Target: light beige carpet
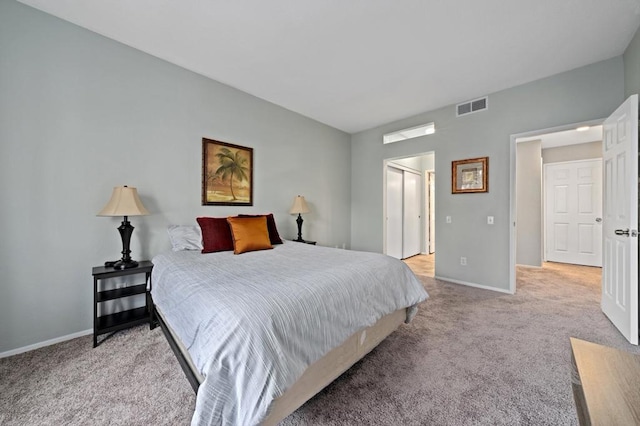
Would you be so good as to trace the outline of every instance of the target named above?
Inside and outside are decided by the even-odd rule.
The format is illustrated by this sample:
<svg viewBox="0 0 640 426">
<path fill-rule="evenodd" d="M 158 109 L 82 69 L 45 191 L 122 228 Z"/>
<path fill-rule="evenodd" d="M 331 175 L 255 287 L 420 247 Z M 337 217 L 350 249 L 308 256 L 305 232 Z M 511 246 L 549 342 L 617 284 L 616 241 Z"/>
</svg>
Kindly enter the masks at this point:
<svg viewBox="0 0 640 426">
<path fill-rule="evenodd" d="M 420 276 L 431 296 L 412 323 L 401 327 L 369 355 L 282 423 L 288 425 L 406 424 L 411 425 L 577 425 L 571 393 L 569 374 L 570 356 L 569 335 L 639 353 L 638 349 L 629 345 L 602 314 L 599 307 L 600 269 L 549 264 L 542 269 L 518 268 L 518 293 L 513 296 L 451 284 Z M 0 425 L 188 425 L 196 399 L 160 330 L 139 327 L 118 333 L 93 350 L 89 336 L 0 360 Z"/>
</svg>

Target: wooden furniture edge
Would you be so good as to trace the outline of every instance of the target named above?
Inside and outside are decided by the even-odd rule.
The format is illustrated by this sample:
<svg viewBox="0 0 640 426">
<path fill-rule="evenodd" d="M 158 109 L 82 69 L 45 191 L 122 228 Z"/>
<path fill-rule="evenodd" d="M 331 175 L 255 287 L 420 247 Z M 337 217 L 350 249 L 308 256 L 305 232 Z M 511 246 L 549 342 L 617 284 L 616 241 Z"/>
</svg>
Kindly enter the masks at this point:
<svg viewBox="0 0 640 426">
<path fill-rule="evenodd" d="M 574 338 L 570 338 L 574 372 L 572 372 L 572 384 L 580 425 L 617 425 L 640 424 L 640 392 L 638 388 L 638 378 L 640 378 L 640 355 Z"/>
</svg>

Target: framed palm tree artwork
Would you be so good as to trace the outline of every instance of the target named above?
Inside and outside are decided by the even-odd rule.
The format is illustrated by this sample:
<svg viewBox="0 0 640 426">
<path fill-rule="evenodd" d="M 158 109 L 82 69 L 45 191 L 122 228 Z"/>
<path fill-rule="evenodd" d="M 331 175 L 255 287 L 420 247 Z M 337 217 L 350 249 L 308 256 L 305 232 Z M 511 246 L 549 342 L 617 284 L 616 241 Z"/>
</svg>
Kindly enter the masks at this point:
<svg viewBox="0 0 640 426">
<path fill-rule="evenodd" d="M 253 149 L 214 140 L 202 138 L 202 205 L 226 205 L 253 206 Z"/>
</svg>

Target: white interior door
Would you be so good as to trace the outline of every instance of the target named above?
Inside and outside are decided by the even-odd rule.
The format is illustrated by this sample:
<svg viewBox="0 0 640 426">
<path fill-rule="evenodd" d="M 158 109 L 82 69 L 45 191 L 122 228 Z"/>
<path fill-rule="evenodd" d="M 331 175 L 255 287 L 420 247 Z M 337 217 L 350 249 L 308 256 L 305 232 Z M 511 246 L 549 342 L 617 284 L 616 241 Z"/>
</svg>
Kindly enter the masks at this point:
<svg viewBox="0 0 640 426">
<path fill-rule="evenodd" d="M 435 252 L 435 172 L 429 172 L 428 175 L 429 182 L 428 186 L 429 206 L 429 219 L 428 224 L 429 232 L 428 249 L 428 253 L 430 254 Z"/>
<path fill-rule="evenodd" d="M 386 185 L 386 254 L 398 259 L 402 259 L 403 245 L 403 171 L 389 166 L 388 165 L 386 173 L 387 180 Z"/>
<path fill-rule="evenodd" d="M 402 258 L 407 258 L 416 255 L 420 253 L 421 245 L 421 175 L 404 170 L 404 198 L 403 203 L 404 207 L 403 222 Z"/>
<path fill-rule="evenodd" d="M 545 260 L 550 261 L 601 267 L 602 260 L 602 159 L 545 164 L 544 170 L 545 192 Z"/>
<path fill-rule="evenodd" d="M 633 95 L 614 112 L 605 122 L 603 128 L 604 196 L 604 216 L 603 220 L 604 248 L 601 309 L 631 344 L 638 345 L 638 240 L 637 236 L 638 220 L 638 95 Z"/>
</svg>

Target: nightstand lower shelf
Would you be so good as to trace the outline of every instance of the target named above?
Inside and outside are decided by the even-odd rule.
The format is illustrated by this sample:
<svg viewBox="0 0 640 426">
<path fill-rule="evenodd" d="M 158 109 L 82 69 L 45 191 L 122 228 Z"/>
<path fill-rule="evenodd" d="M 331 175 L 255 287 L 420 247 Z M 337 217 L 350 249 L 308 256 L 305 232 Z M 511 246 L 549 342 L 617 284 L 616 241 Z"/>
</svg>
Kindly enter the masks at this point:
<svg viewBox="0 0 640 426">
<path fill-rule="evenodd" d="M 149 322 L 149 313 L 144 305 L 143 307 L 132 309 L 98 317 L 97 322 L 96 333 L 98 335 L 116 331 L 137 325 L 144 324 Z"/>
<path fill-rule="evenodd" d="M 102 302 L 140 294 L 145 294 L 147 290 L 147 286 L 145 282 L 145 284 L 134 285 L 132 286 L 99 292 L 97 296 L 97 302 Z"/>
</svg>

